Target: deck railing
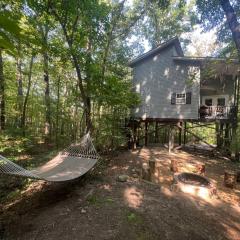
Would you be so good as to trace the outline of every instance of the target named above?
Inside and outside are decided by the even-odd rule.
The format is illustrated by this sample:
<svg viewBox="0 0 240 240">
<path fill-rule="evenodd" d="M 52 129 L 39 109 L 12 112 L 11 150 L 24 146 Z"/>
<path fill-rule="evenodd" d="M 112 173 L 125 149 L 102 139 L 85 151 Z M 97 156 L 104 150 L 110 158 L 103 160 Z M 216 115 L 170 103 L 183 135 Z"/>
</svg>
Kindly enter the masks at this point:
<svg viewBox="0 0 240 240">
<path fill-rule="evenodd" d="M 200 119 L 231 119 L 235 118 L 236 114 L 236 106 L 201 106 L 199 109 L 199 115 Z"/>
</svg>

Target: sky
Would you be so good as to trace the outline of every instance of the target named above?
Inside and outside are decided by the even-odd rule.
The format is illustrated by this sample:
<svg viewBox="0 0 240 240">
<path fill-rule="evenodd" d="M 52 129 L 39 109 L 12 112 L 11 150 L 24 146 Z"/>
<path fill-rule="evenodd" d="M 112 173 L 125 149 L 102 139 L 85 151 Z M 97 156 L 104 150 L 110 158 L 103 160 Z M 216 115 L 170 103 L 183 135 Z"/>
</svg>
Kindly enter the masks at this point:
<svg viewBox="0 0 240 240">
<path fill-rule="evenodd" d="M 188 33 L 184 33 L 180 36 L 177 37 L 179 37 L 190 40 L 190 42 L 187 46 L 185 52 L 184 50 L 184 55 L 189 56 L 205 57 L 210 56 L 214 56 L 214 54 L 221 46 L 215 43 L 217 39 L 216 30 L 214 30 L 207 32 L 203 32 L 203 31 L 200 25 L 196 25 L 193 30 L 193 31 Z M 144 48 L 144 52 L 148 52 L 151 48 L 147 40 L 145 40 L 140 43 Z M 133 43 L 134 41 L 138 41 L 138 39 L 133 36 L 129 40 L 129 42 Z"/>
<path fill-rule="evenodd" d="M 195 25 L 193 31 L 189 33 L 185 33 L 178 37 L 186 38 L 190 40 L 190 44 L 187 45 L 186 51 L 184 54 L 188 56 L 203 56 L 201 57 L 213 56 L 217 49 L 218 49 L 222 46 L 216 44 L 217 35 L 216 37 L 216 30 L 214 29 L 211 31 L 207 32 L 203 32 L 201 26 L 199 25 Z M 145 50 L 144 52 L 146 52 L 150 50 L 150 45 L 149 45 L 147 40 L 141 43 L 143 46 Z M 133 0 L 126 0 L 126 4 L 130 6 L 132 5 Z M 130 42 L 134 42 L 136 40 L 133 36 L 131 39 L 129 39 Z M 191 0 L 187 0 L 188 3 Z"/>
<path fill-rule="evenodd" d="M 183 34 L 183 37 L 186 37 L 191 40 L 191 43 L 187 46 L 186 55 L 197 56 L 203 55 L 202 56 L 204 57 L 209 56 L 215 55 L 214 54 L 221 46 L 216 43 L 217 38 L 216 31 L 215 29 L 212 30 L 208 32 L 203 32 L 203 31 L 200 25 L 196 25 L 191 33 Z"/>
</svg>

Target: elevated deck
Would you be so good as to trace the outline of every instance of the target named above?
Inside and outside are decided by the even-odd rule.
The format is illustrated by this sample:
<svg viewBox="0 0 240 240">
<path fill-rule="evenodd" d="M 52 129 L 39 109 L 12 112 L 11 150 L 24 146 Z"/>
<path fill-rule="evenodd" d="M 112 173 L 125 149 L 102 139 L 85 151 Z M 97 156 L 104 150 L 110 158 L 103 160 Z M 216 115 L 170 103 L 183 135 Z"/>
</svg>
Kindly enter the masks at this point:
<svg viewBox="0 0 240 240">
<path fill-rule="evenodd" d="M 201 106 L 199 109 L 199 119 L 202 120 L 227 120 L 231 121 L 235 119 L 236 117 L 236 106 Z"/>
</svg>

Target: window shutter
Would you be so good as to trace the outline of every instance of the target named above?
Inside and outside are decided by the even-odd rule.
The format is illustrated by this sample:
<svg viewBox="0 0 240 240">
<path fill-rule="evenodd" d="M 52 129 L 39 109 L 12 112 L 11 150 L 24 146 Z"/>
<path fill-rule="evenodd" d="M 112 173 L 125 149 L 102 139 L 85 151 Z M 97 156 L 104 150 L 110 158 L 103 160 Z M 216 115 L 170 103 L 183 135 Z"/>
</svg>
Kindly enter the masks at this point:
<svg viewBox="0 0 240 240">
<path fill-rule="evenodd" d="M 187 92 L 186 95 L 186 104 L 191 104 L 191 97 L 192 93 L 191 92 Z"/>
<path fill-rule="evenodd" d="M 171 104 L 174 105 L 176 104 L 176 93 L 172 93 L 171 98 Z"/>
</svg>

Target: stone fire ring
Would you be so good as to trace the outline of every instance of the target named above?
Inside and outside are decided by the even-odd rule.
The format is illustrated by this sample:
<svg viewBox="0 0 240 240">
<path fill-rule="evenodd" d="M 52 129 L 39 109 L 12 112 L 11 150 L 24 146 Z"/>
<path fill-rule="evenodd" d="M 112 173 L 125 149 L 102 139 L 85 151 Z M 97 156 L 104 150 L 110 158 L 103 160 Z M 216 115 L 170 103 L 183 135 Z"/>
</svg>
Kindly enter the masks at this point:
<svg viewBox="0 0 240 240">
<path fill-rule="evenodd" d="M 206 199 L 212 198 L 216 193 L 216 186 L 209 179 L 203 176 L 196 174 L 192 173 L 182 172 L 183 173 L 178 173 L 174 174 L 174 178 L 173 187 L 174 190 L 178 190 L 182 192 L 186 193 Z"/>
</svg>

